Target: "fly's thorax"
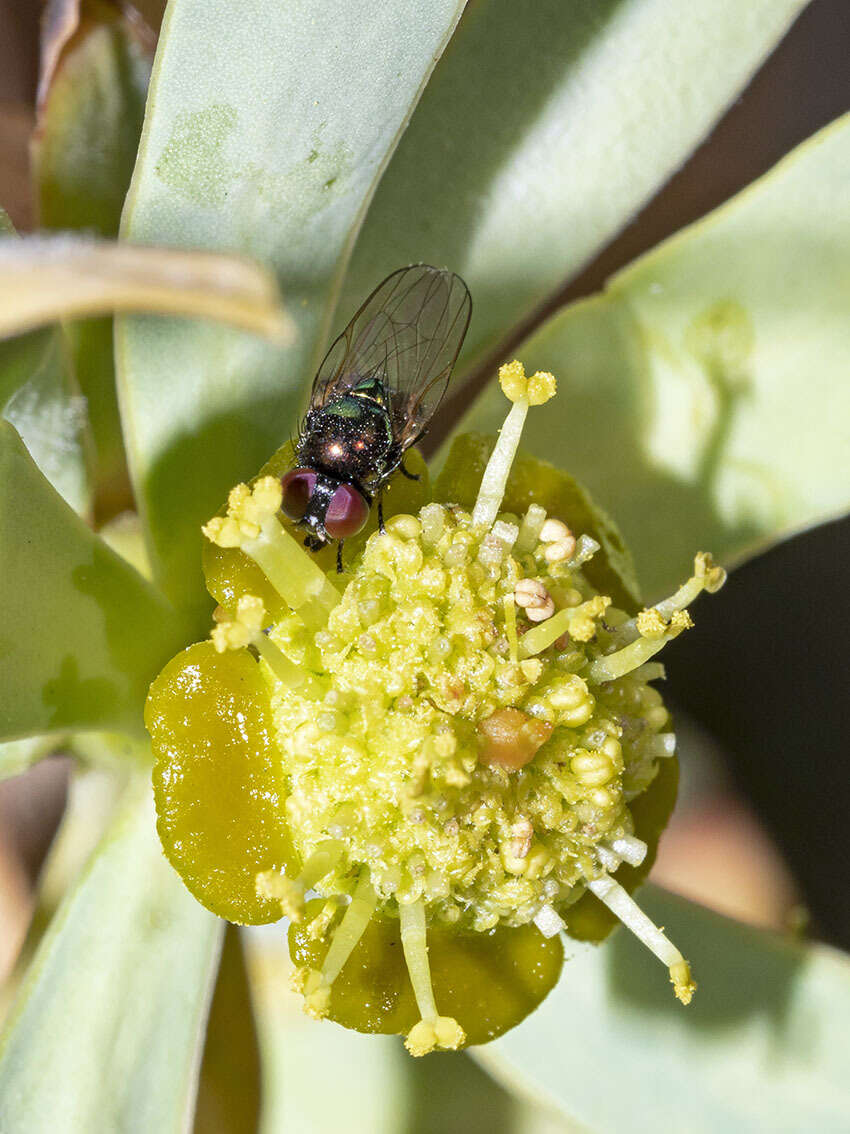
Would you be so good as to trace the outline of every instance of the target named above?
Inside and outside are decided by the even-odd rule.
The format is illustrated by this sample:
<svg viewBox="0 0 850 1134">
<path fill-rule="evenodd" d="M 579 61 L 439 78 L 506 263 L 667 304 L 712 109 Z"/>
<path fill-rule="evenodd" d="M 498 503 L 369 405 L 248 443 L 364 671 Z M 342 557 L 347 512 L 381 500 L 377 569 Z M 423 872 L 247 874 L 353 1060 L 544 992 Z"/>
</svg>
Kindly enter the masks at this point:
<svg viewBox="0 0 850 1134">
<path fill-rule="evenodd" d="M 351 579 L 325 630 L 308 634 L 295 618 L 282 620 L 271 631 L 271 639 L 323 675 L 321 695 L 307 697 L 270 679 L 277 739 L 288 781 L 287 813 L 300 856 L 305 860 L 327 839 L 339 840 L 345 851 L 319 888 L 328 895 L 343 890 L 361 866 L 367 866 L 379 900 L 391 913 L 397 902 L 425 901 L 431 920 L 480 930 L 532 921 L 543 907 L 569 905 L 604 868 L 599 850 L 634 831 L 628 800 L 654 778 L 660 749 L 653 741 L 666 721 L 657 693 L 631 674 L 593 689 L 581 675 L 606 632 L 594 619 L 608 609 L 585 579 L 580 563 L 550 562 L 538 540 L 523 550 L 516 517 L 502 516 L 488 533 L 474 528 L 469 512 L 429 504 L 419 515 L 394 517 L 386 534 L 374 533 L 353 565 Z M 536 625 L 520 584 L 530 579 L 576 614 L 576 639 L 567 632 L 539 654 L 524 656 L 521 638 Z"/>
<path fill-rule="evenodd" d="M 345 481 L 353 481 L 366 486 L 385 477 L 395 462 L 389 464 L 394 445 L 390 417 L 385 404 L 352 392 L 320 410 L 311 411 L 298 450 L 299 462 Z"/>
</svg>

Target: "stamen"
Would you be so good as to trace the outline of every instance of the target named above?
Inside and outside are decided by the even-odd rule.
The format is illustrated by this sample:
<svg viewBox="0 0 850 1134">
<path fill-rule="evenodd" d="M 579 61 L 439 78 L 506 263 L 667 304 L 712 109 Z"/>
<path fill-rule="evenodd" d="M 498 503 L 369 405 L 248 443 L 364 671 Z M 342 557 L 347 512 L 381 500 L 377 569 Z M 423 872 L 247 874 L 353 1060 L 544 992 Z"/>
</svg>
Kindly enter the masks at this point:
<svg viewBox="0 0 850 1134">
<path fill-rule="evenodd" d="M 520 555 L 530 553 L 536 546 L 539 540 L 542 529 L 546 521 L 546 510 L 537 504 L 531 504 L 521 522 L 519 533 L 515 546 L 516 553 Z"/>
<path fill-rule="evenodd" d="M 529 630 L 522 638 L 521 653 L 526 657 L 540 653 L 553 643 L 566 632 L 575 640 L 584 642 L 591 640 L 596 631 L 595 620 L 604 614 L 612 599 L 606 596 L 597 595 L 578 606 L 561 610 L 542 625 Z"/>
<path fill-rule="evenodd" d="M 725 583 L 726 573 L 723 568 L 714 564 L 712 557 L 709 553 L 701 552 L 694 557 L 694 575 L 672 595 L 656 604 L 649 610 L 656 612 L 664 622 L 668 622 L 674 614 L 685 609 L 705 590 L 709 593 L 716 593 Z M 624 622 L 618 627 L 614 640 L 618 644 L 633 641 L 639 632 L 638 619 L 649 612 L 643 610 L 641 614 Z"/>
<path fill-rule="evenodd" d="M 648 851 L 647 843 L 635 836 L 627 835 L 612 840 L 611 848 L 619 857 L 630 865 L 636 867 L 640 865 L 644 860 Z"/>
<path fill-rule="evenodd" d="M 624 888 L 612 878 L 607 875 L 588 883 L 588 887 L 618 918 L 640 940 L 668 967 L 675 994 L 684 1005 L 689 1003 L 697 986 L 691 975 L 690 966 L 681 953 L 641 909 Z"/>
<path fill-rule="evenodd" d="M 425 909 L 422 901 L 399 906 L 402 946 L 421 1020 L 411 1029 L 404 1044 L 413 1056 L 421 1056 L 437 1048 L 456 1050 L 465 1042 L 465 1034 L 455 1018 L 438 1016 L 433 994 L 427 946 Z"/>
<path fill-rule="evenodd" d="M 343 844 L 335 840 L 327 840 L 320 843 L 304 864 L 300 873 L 295 879 L 291 879 L 275 871 L 266 871 L 258 874 L 255 883 L 258 896 L 280 902 L 282 913 L 296 923 L 303 921 L 305 892 L 313 886 L 333 869 L 343 852 Z"/>
<path fill-rule="evenodd" d="M 254 560 L 287 604 L 298 613 L 310 628 L 319 629 L 326 625 L 328 614 L 339 601 L 340 595 L 316 562 L 283 527 L 277 518 L 282 498 L 281 482 L 273 476 L 260 478 L 251 489 L 242 483 L 230 491 L 226 517 L 213 517 L 202 529 L 205 536 L 220 547 L 238 547 Z"/>
<path fill-rule="evenodd" d="M 556 936 L 562 930 L 566 928 L 566 924 L 560 916 L 550 904 L 545 904 L 538 912 L 533 919 L 534 923 L 545 939 Z"/>
<path fill-rule="evenodd" d="M 642 631 L 645 635 L 614 653 L 595 659 L 588 668 L 586 678 L 590 683 L 600 683 L 614 680 L 636 669 L 645 663 L 681 632 L 693 625 L 687 611 L 679 611 L 673 615 L 666 627 L 662 622 L 660 633 L 654 623 L 644 627 Z M 641 629 L 641 616 L 638 615 L 638 628 Z M 646 615 L 652 612 L 641 612 Z"/>
<path fill-rule="evenodd" d="M 341 909 L 342 900 L 340 895 L 333 895 L 325 901 L 320 911 L 310 921 L 307 927 L 308 937 L 313 940 L 321 939 L 326 936 Z"/>
<path fill-rule="evenodd" d="M 516 613 L 514 595 L 509 593 L 505 595 L 503 599 L 505 623 L 505 632 L 508 643 L 510 659 L 515 664 L 518 659 L 518 641 L 516 621 Z"/>
<path fill-rule="evenodd" d="M 356 888 L 340 924 L 334 933 L 321 970 L 300 970 L 301 986 L 304 997 L 304 1011 L 318 1020 L 326 1016 L 329 1008 L 331 987 L 360 940 L 375 912 L 377 897 L 371 883 L 369 869 L 364 867 Z"/>
<path fill-rule="evenodd" d="M 600 543 L 587 534 L 584 534 L 579 537 L 571 563 L 572 567 L 580 567 L 590 560 L 600 549 Z"/>
<path fill-rule="evenodd" d="M 633 672 L 633 677 L 644 682 L 648 682 L 666 679 L 666 670 L 664 665 L 659 662 L 650 662 L 641 666 Z"/>
<path fill-rule="evenodd" d="M 267 616 L 262 601 L 258 596 L 244 595 L 239 598 L 234 618 L 219 617 L 211 633 L 211 639 L 218 653 L 253 646 L 267 663 L 277 678 L 290 689 L 298 690 L 306 697 L 321 696 L 322 684 L 306 669 L 293 663 L 268 637 L 264 632 Z"/>
<path fill-rule="evenodd" d="M 529 405 L 542 405 L 555 394 L 555 378 L 546 372 L 537 372 L 528 379 L 521 363 L 514 361 L 502 366 L 499 371 L 499 382 L 507 398 L 514 403 L 503 425 L 493 451 L 484 472 L 472 516 L 472 525 L 489 529 L 496 519 L 503 499 L 509 474 L 520 440 Z"/>
</svg>

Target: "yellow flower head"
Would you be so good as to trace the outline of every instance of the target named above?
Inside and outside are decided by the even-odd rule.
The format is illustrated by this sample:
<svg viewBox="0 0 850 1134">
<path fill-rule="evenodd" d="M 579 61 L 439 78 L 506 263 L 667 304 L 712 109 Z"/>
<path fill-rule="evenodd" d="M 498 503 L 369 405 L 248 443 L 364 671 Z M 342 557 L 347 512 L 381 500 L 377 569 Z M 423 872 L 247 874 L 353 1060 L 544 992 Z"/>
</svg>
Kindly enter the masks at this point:
<svg viewBox="0 0 850 1134">
<path fill-rule="evenodd" d="M 674 739 L 647 660 L 691 622 L 684 605 L 723 580 L 707 555 L 697 556 L 694 575 L 673 597 L 635 615 L 624 586 L 605 594 L 596 583 L 616 580 L 603 549 L 605 531 L 576 529 L 567 479 L 557 473 L 555 493 L 542 487 L 555 471 L 515 460 L 525 414 L 554 395 L 555 378 L 512 362 L 501 368 L 499 382 L 513 404 L 499 437 L 475 463 L 477 492 L 430 493 L 423 476 L 407 511 L 397 506 L 384 527 L 355 541 L 349 569 L 342 575 L 303 548 L 280 518 L 280 480 L 275 470 L 231 491 L 225 513 L 207 524 L 209 586 L 221 603 L 210 639 L 176 658 L 152 687 L 147 716 L 158 758 L 154 779 L 165 851 L 203 902 L 233 920 L 268 921 L 286 915 L 305 1011 L 369 1030 L 405 1032 L 412 1055 L 493 1038 L 522 1017 L 546 994 L 561 964 L 560 932 L 580 922 L 589 903 L 603 903 L 669 966 L 676 993 L 686 1003 L 695 987 L 683 956 L 643 914 L 617 876 L 623 863 L 636 874 L 651 852 L 643 827 L 644 799 L 672 800 Z M 498 989 L 496 955 L 537 974 L 520 997 Z M 492 987 L 484 991 L 479 961 L 460 990 L 452 974 L 486 952 Z M 533 489 L 517 507 L 516 477 L 527 472 Z"/>
</svg>

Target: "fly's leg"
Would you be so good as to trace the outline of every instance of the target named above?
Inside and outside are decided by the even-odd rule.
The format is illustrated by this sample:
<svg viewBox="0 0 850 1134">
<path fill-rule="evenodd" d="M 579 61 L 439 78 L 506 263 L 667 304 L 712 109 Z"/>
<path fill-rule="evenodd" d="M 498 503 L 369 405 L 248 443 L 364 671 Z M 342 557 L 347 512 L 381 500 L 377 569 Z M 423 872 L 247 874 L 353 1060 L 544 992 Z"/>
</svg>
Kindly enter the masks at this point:
<svg viewBox="0 0 850 1134">
<path fill-rule="evenodd" d="M 337 547 L 337 573 L 342 574 L 344 569 L 343 567 L 342 550 L 344 540 L 339 540 Z"/>
<path fill-rule="evenodd" d="M 377 506 L 378 514 L 378 526 L 380 534 L 386 534 L 386 529 L 384 521 L 382 501 L 382 497 L 379 497 Z"/>
<path fill-rule="evenodd" d="M 411 473 L 405 466 L 403 458 L 399 466 L 400 470 L 404 476 L 408 479 L 415 481 L 420 480 L 420 474 Z"/>
</svg>

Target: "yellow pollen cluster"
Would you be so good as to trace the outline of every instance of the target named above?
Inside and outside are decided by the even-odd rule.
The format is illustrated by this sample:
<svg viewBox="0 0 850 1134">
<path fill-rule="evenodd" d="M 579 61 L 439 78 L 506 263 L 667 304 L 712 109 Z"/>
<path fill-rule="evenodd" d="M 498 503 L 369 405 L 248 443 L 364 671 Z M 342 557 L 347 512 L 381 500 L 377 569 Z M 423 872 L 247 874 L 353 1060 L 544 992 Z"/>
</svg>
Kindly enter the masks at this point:
<svg viewBox="0 0 850 1134">
<path fill-rule="evenodd" d="M 279 511 L 282 500 L 281 482 L 276 477 L 262 477 L 250 488 L 244 484 L 237 485 L 230 491 L 226 516 L 213 518 L 202 528 L 203 534 L 212 542 L 223 548 L 240 547 L 244 541 L 258 538 L 265 523 Z"/>
<path fill-rule="evenodd" d="M 642 637 L 650 639 L 658 639 L 666 636 L 673 637 L 683 631 L 692 627 L 693 623 L 687 610 L 676 611 L 666 620 L 657 608 L 650 608 L 639 612 L 636 621 L 638 631 Z"/>
<path fill-rule="evenodd" d="M 500 367 L 498 376 L 501 388 L 507 398 L 512 402 L 525 401 L 531 406 L 543 405 L 555 395 L 557 386 L 554 376 L 550 372 L 537 371 L 528 378 L 521 362 L 515 360 Z"/>
<path fill-rule="evenodd" d="M 255 596 L 245 595 L 239 598 L 235 618 L 231 619 L 225 617 L 212 629 L 211 638 L 218 653 L 222 653 L 227 650 L 243 648 L 251 644 L 264 626 L 266 616 L 262 600 Z"/>
</svg>

